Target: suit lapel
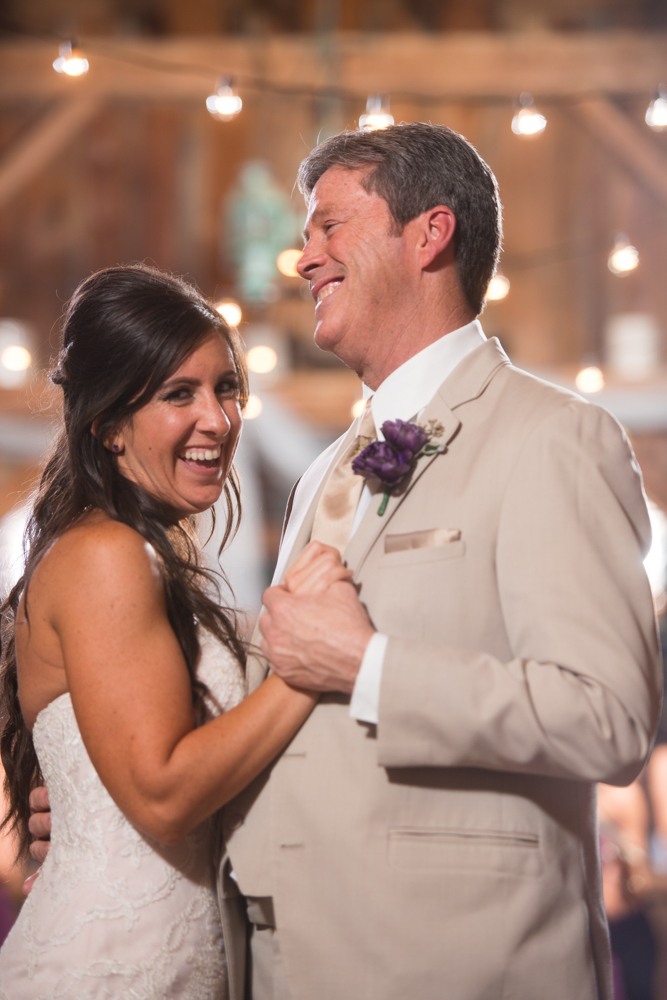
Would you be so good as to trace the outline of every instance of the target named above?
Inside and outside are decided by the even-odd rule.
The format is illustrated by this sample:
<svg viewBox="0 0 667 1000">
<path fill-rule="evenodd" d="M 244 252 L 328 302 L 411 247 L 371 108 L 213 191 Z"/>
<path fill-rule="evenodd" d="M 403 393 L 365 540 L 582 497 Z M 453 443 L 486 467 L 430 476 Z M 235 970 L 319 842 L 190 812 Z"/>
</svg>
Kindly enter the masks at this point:
<svg viewBox="0 0 667 1000">
<path fill-rule="evenodd" d="M 462 422 L 454 411 L 457 407 L 480 396 L 496 372 L 502 367 L 510 363 L 497 338 L 491 338 L 464 358 L 445 381 L 422 413 L 420 424 L 433 420 L 443 425 L 444 432 L 438 443 L 447 448 L 457 434 Z M 374 497 L 357 530 L 350 540 L 343 554 L 343 561 L 358 574 L 368 554 L 380 535 L 387 527 L 396 512 L 415 488 L 433 462 L 446 460 L 447 450 L 429 457 L 420 459 L 405 491 L 399 495 L 390 497 L 384 516 L 379 517 L 377 513 L 383 495 L 380 489 Z"/>
<path fill-rule="evenodd" d="M 330 471 L 342 450 L 348 447 L 356 432 L 356 420 L 343 437 L 320 456 L 300 481 L 301 489 L 307 491 L 303 497 L 297 497 L 295 488 L 290 500 L 283 530 L 283 537 L 272 585 L 283 582 L 285 574 L 298 557 L 310 540 L 316 509 Z M 248 693 L 252 693 L 264 680 L 268 672 L 268 664 L 260 650 L 261 634 L 257 623 L 252 636 L 246 668 L 246 681 Z"/>
<path fill-rule="evenodd" d="M 342 437 L 321 455 L 300 481 L 299 497 L 295 494 L 289 517 L 285 522 L 279 556 L 272 581 L 272 586 L 282 582 L 287 571 L 310 540 L 316 509 L 330 472 L 342 451 L 348 447 L 355 435 L 356 420 Z"/>
</svg>

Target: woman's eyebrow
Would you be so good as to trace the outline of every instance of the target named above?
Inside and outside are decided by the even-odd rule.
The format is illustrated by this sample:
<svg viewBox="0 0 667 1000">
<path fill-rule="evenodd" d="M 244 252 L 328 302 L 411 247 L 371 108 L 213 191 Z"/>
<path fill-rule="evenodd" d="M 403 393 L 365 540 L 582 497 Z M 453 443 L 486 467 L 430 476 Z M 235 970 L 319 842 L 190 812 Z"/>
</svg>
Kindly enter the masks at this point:
<svg viewBox="0 0 667 1000">
<path fill-rule="evenodd" d="M 163 384 L 163 386 L 168 386 L 178 384 L 185 384 L 195 386 L 201 384 L 201 380 L 195 378 L 182 376 L 178 376 L 166 380 Z"/>
<path fill-rule="evenodd" d="M 163 386 L 182 385 L 197 386 L 201 384 L 201 380 L 196 378 L 184 376 L 177 376 L 167 379 L 163 384 Z M 223 378 L 238 377 L 238 371 L 234 368 L 229 369 L 216 375 L 216 381 Z"/>
</svg>

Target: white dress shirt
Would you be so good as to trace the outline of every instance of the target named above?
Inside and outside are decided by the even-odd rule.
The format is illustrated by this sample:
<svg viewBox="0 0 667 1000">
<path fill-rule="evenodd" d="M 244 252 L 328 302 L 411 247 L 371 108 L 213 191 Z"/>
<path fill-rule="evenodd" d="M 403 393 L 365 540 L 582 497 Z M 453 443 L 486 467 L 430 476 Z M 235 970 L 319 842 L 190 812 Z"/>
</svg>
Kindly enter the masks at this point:
<svg viewBox="0 0 667 1000">
<path fill-rule="evenodd" d="M 466 356 L 482 344 L 486 338 L 478 319 L 449 333 L 411 358 L 387 377 L 374 394 L 364 385 L 364 398 L 372 397 L 371 410 L 379 439 L 383 439 L 381 427 L 385 420 L 415 420 L 429 403 L 443 382 Z M 388 636 L 376 632 L 368 643 L 351 698 L 350 715 L 359 721 L 377 724 L 382 671 Z M 365 484 L 352 527 L 353 536 L 367 510 L 373 495 Z"/>
</svg>

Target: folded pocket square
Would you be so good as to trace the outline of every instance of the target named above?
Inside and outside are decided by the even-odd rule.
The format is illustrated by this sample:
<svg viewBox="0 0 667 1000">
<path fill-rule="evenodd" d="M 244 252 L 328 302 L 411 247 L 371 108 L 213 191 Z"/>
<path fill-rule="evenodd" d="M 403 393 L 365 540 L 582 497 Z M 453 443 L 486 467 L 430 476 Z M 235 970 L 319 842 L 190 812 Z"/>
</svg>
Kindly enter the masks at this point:
<svg viewBox="0 0 667 1000">
<path fill-rule="evenodd" d="M 442 546 L 461 540 L 461 530 L 453 528 L 436 528 L 426 530 L 397 534 L 385 535 L 384 550 L 387 554 L 406 550 Z"/>
</svg>

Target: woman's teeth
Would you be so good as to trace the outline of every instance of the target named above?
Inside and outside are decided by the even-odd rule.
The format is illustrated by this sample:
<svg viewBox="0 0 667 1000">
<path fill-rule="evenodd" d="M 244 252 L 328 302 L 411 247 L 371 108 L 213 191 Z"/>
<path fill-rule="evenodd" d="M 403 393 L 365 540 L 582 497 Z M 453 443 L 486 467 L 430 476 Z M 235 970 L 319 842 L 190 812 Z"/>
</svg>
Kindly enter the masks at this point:
<svg viewBox="0 0 667 1000">
<path fill-rule="evenodd" d="M 220 457 L 220 449 L 219 447 L 213 450 L 188 449 L 179 456 L 187 460 L 204 461 L 209 461 L 214 460 Z"/>
<path fill-rule="evenodd" d="M 317 303 L 321 302 L 324 298 L 331 294 L 339 287 L 342 282 L 342 279 L 338 280 L 335 280 L 328 283 L 324 286 L 318 294 L 317 299 Z"/>
</svg>

